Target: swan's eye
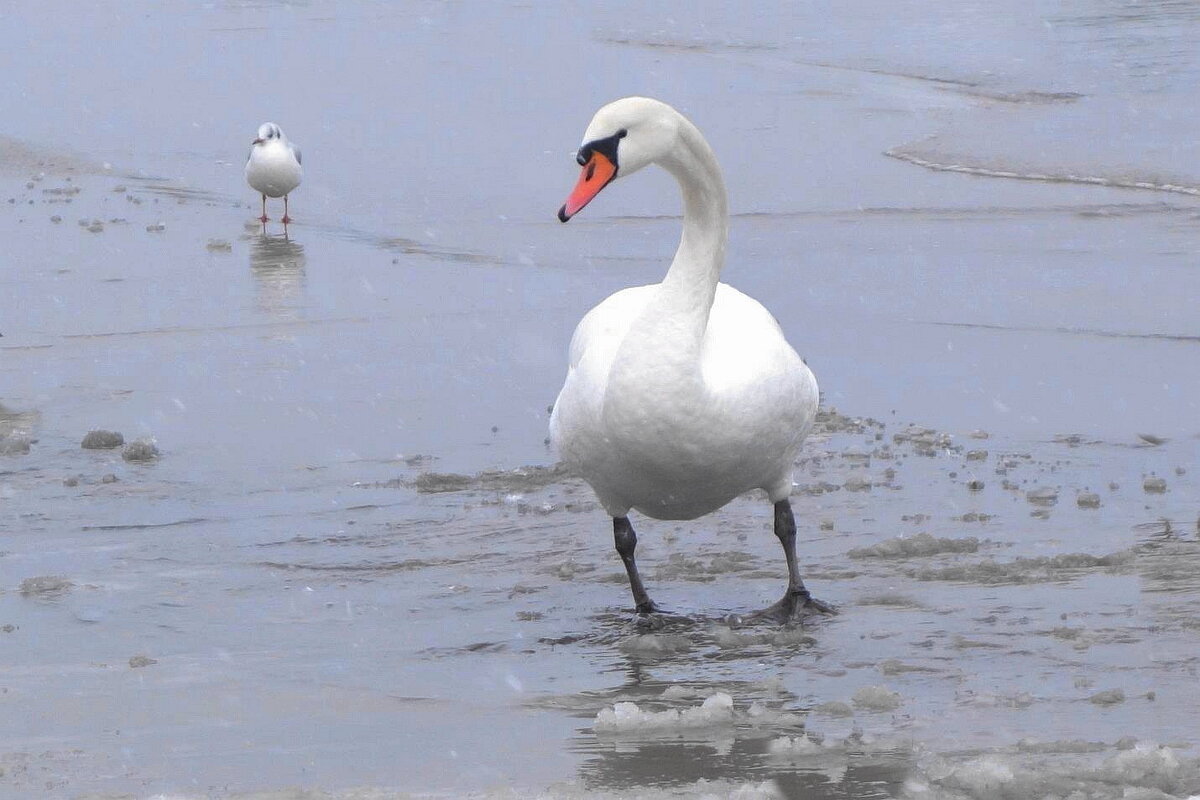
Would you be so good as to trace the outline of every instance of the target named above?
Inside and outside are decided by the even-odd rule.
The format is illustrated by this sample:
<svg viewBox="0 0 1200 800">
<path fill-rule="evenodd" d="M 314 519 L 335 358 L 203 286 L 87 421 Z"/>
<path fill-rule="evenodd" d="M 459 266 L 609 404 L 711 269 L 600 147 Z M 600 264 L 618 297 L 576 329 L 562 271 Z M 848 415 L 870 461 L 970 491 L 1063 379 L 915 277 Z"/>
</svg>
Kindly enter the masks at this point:
<svg viewBox="0 0 1200 800">
<path fill-rule="evenodd" d="M 617 139 L 625 138 L 628 134 L 627 129 L 622 128 L 617 133 Z"/>
</svg>

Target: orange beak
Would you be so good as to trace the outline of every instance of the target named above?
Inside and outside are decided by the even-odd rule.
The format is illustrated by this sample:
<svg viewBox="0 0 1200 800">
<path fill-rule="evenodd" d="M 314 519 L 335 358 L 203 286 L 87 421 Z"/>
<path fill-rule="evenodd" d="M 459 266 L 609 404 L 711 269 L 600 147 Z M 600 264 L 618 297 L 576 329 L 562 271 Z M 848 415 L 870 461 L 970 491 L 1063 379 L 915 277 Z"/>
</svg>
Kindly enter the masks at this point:
<svg viewBox="0 0 1200 800">
<path fill-rule="evenodd" d="M 581 210 L 610 182 L 617 176 L 617 165 L 602 153 L 593 150 L 591 156 L 583 166 L 580 177 L 575 187 L 557 214 L 561 222 L 565 222 Z"/>
</svg>

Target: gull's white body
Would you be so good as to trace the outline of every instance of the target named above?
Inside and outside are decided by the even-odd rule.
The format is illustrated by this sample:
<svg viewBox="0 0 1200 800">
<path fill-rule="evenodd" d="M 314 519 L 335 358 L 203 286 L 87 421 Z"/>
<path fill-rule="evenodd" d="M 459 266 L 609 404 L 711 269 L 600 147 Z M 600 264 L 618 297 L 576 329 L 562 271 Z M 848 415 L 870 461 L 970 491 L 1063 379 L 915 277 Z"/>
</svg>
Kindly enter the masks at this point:
<svg viewBox="0 0 1200 800">
<path fill-rule="evenodd" d="M 610 516 L 623 518 L 631 508 L 658 519 L 691 519 L 713 511 L 749 489 L 764 489 L 774 503 L 789 496 L 793 462 L 817 412 L 818 390 L 815 378 L 783 335 L 775 319 L 757 301 L 718 280 L 724 259 L 727 219 L 725 189 L 715 157 L 695 125 L 667 105 L 644 98 L 627 98 L 600 109 L 583 141 L 628 128 L 620 175 L 656 162 L 678 178 L 685 204 L 682 242 L 662 283 L 620 290 L 591 310 L 578 325 L 571 344 L 569 369 L 550 421 L 551 438 L 565 462 L 591 485 Z"/>
<path fill-rule="evenodd" d="M 299 186 L 303 177 L 300 152 L 274 123 L 265 123 L 259 128 L 258 141 L 252 145 L 245 169 L 245 176 L 249 185 L 258 192 L 272 198 L 285 197 Z M 273 130 L 278 135 L 270 135 Z"/>
</svg>

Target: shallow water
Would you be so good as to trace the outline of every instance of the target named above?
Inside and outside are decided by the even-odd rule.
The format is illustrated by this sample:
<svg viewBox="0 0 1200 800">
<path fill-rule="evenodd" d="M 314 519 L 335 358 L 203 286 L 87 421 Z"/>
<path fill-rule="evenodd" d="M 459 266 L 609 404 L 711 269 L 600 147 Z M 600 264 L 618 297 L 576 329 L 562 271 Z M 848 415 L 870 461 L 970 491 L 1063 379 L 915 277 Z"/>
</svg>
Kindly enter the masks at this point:
<svg viewBox="0 0 1200 800">
<path fill-rule="evenodd" d="M 1088 2 L 1005 12 L 967 4 L 932 19 L 924 8 L 862 3 L 760 16 L 686 3 L 649 15 L 638 6 L 220 3 L 166 12 L 149 4 L 54 15 L 29 2 L 0 11 L 0 45 L 15 56 L 0 87 L 0 235 L 7 246 L 0 284 L 0 788 L 2 796 L 416 796 L 1105 797 L 1200 794 L 1195 690 L 1200 637 L 1199 280 L 1193 256 L 1200 178 L 1192 167 L 1198 17 L 1181 4 Z M 615 185 L 566 227 L 553 214 L 576 177 L 572 152 L 595 106 L 632 91 L 663 97 L 694 117 L 724 166 L 733 212 L 726 280 L 765 302 L 819 377 L 830 414 L 801 456 L 794 495 L 806 581 L 842 613 L 793 630 L 735 621 L 778 597 L 785 573 L 763 498 L 747 497 L 694 524 L 635 521 L 650 592 L 681 618 L 637 622 L 605 518 L 585 486 L 554 468 L 545 428 L 575 320 L 607 293 L 660 276 L 678 237 L 678 199 L 664 174 Z M 306 181 L 291 200 L 295 225 L 259 227 L 241 172 L 247 139 L 270 117 L 305 150 Z M 79 445 L 93 428 L 154 440 L 161 455 L 147 463 Z"/>
</svg>

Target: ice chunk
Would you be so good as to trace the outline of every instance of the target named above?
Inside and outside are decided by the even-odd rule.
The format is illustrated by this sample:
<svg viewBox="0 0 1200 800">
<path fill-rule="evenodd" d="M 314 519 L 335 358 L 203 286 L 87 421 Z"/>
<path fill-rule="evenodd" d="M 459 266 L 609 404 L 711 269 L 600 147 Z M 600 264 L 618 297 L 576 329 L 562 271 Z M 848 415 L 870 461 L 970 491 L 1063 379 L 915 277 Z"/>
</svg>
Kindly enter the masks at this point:
<svg viewBox="0 0 1200 800">
<path fill-rule="evenodd" d="M 88 432 L 81 441 L 81 448 L 86 449 L 109 449 L 121 446 L 125 443 L 123 435 L 118 432 L 101 429 L 95 429 Z"/>
<path fill-rule="evenodd" d="M 621 642 L 619 646 L 623 652 L 633 654 L 650 655 L 669 654 L 688 650 L 692 644 L 685 636 L 674 634 L 642 634 L 632 636 Z"/>
<path fill-rule="evenodd" d="M 134 462 L 148 462 L 156 460 L 159 455 L 159 451 L 153 439 L 143 438 L 135 441 L 126 446 L 122 452 L 122 457 L 125 461 Z"/>
<path fill-rule="evenodd" d="M 1121 689 L 1110 689 L 1095 693 L 1088 698 L 1090 702 L 1097 705 L 1108 706 L 1119 704 L 1125 702 L 1125 692 Z"/>
<path fill-rule="evenodd" d="M 881 686 L 866 686 L 856 691 L 852 697 L 852 702 L 855 707 L 870 711 L 891 711 L 901 706 L 901 698 L 899 694 Z"/>
<path fill-rule="evenodd" d="M 889 539 L 869 547 L 852 549 L 846 554 L 853 559 L 887 558 L 892 559 L 930 556 L 945 553 L 976 553 L 980 543 L 974 536 L 961 539 L 935 537 L 927 533 L 920 533 L 910 537 L 900 537 Z"/>
<path fill-rule="evenodd" d="M 733 724 L 735 718 L 732 697 L 724 692 L 718 692 L 705 699 L 700 706 L 682 709 L 669 709 L 662 711 L 646 711 L 633 702 L 620 702 L 611 707 L 602 709 L 597 715 L 594 726 L 596 732 L 610 732 L 663 731 L 728 726 Z"/>
</svg>

